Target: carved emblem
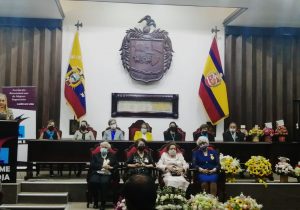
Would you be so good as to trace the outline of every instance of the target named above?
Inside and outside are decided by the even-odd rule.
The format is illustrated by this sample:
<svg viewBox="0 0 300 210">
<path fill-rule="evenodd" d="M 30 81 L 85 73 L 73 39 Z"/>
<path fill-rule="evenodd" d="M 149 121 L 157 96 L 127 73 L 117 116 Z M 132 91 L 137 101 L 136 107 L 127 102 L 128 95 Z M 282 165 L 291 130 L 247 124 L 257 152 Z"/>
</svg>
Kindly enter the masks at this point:
<svg viewBox="0 0 300 210">
<path fill-rule="evenodd" d="M 131 77 L 136 80 L 145 82 L 146 83 L 160 80 L 164 74 L 170 67 L 172 60 L 173 53 L 172 44 L 167 32 L 164 30 L 156 29 L 151 32 L 151 27 L 157 28 L 153 19 L 148 15 L 147 15 L 138 22 L 140 23 L 146 20 L 146 24 L 143 28 L 143 30 L 136 28 L 127 30 L 120 49 L 121 53 L 121 58 L 124 68 L 127 69 Z"/>
</svg>

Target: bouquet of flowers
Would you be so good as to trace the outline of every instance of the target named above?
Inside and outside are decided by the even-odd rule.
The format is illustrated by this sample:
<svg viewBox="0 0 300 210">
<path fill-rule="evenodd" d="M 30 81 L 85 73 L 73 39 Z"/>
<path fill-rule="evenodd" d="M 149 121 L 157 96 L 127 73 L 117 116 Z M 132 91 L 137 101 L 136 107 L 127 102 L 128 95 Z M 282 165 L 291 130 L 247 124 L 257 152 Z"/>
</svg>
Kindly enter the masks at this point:
<svg viewBox="0 0 300 210">
<path fill-rule="evenodd" d="M 192 195 L 188 202 L 188 210 L 224 210 L 223 204 L 221 202 L 220 203 L 216 197 L 210 194 L 206 194 L 205 192 L 203 193 L 201 193 L 194 196 Z"/>
<path fill-rule="evenodd" d="M 263 134 L 263 130 L 258 127 L 256 127 L 252 128 L 249 132 L 249 135 L 253 137 L 253 141 L 256 142 L 258 142 L 260 137 L 263 136 L 264 132 Z"/>
<path fill-rule="evenodd" d="M 244 170 L 241 169 L 240 162 L 238 159 L 231 157 L 233 156 L 226 155 L 224 156 L 221 152 L 220 156 L 220 160 L 221 170 L 223 170 L 227 176 L 228 174 L 229 176 L 226 181 L 229 182 L 235 182 L 235 178 L 234 180 L 233 176 L 238 174 Z"/>
<path fill-rule="evenodd" d="M 299 164 L 295 166 L 294 173 L 294 175 L 297 179 L 299 183 L 300 181 L 300 162 L 297 163 Z"/>
<path fill-rule="evenodd" d="M 272 137 L 273 137 L 275 133 L 274 129 L 266 127 L 263 129 L 263 135 L 264 137 L 266 142 L 272 142 Z"/>
<path fill-rule="evenodd" d="M 272 136 L 270 137 L 274 136 L 274 129 L 266 127 L 263 129 L 263 135 L 266 136 Z"/>
<path fill-rule="evenodd" d="M 263 131 L 264 130 L 261 130 L 258 126 L 257 128 L 253 128 L 249 131 L 249 135 L 256 136 L 262 136 L 264 134 Z"/>
<path fill-rule="evenodd" d="M 288 134 L 287 128 L 283 125 L 279 126 L 278 126 L 275 131 L 275 135 L 282 136 L 287 136 Z"/>
<path fill-rule="evenodd" d="M 257 203 L 257 201 L 249 196 L 246 196 L 241 193 L 241 195 L 233 198 L 231 198 L 226 202 L 224 204 L 226 210 L 258 210 L 262 209 L 263 206 L 262 205 Z"/>
<path fill-rule="evenodd" d="M 118 202 L 116 205 L 115 210 L 127 210 L 125 199 L 123 199 L 119 201 Z"/>
<path fill-rule="evenodd" d="M 259 183 L 266 183 L 264 179 L 268 176 L 272 174 L 272 166 L 268 159 L 262 156 L 251 156 L 251 157 L 245 164 L 247 172 L 249 172 L 249 174 L 256 177 Z"/>
<path fill-rule="evenodd" d="M 278 157 L 279 161 L 275 166 L 275 173 L 279 174 L 280 175 L 289 175 L 293 174 L 294 171 L 292 166 L 287 162 L 289 162 L 289 158 L 283 157 Z"/>
<path fill-rule="evenodd" d="M 300 177 L 300 163 L 299 161 L 297 166 L 296 164 L 294 171 L 294 175 L 297 177 Z"/>
<path fill-rule="evenodd" d="M 171 187 L 164 187 L 163 189 L 159 189 L 156 201 L 156 209 L 159 210 L 188 210 L 188 207 L 187 200 L 185 197 L 185 191 L 182 190 L 177 188 Z"/>
</svg>

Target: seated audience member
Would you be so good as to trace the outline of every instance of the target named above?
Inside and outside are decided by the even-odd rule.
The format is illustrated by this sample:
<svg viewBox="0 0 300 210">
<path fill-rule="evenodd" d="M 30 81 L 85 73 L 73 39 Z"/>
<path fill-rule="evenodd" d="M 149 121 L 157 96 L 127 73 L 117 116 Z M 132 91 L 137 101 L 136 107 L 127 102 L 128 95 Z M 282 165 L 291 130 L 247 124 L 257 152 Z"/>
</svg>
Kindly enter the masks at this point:
<svg viewBox="0 0 300 210">
<path fill-rule="evenodd" d="M 242 133 L 237 130 L 237 126 L 236 123 L 232 122 L 231 122 L 229 126 L 229 129 L 223 133 L 223 141 L 226 142 L 239 142 L 244 141 L 245 137 L 245 134 Z"/>
<path fill-rule="evenodd" d="M 208 150 L 209 142 L 207 138 L 208 137 L 202 136 L 197 140 L 197 144 L 199 148 L 199 149 L 193 152 L 193 167 L 197 170 L 198 174 L 196 178 L 201 184 L 201 189 L 208 193 L 212 194 L 216 196 L 217 192 L 217 186 L 219 163 L 219 156 L 216 150 Z"/>
<path fill-rule="evenodd" d="M 152 141 L 152 133 L 149 132 L 148 125 L 146 123 L 142 123 L 141 125 L 141 129 L 140 131 L 136 131 L 134 137 L 134 141 L 138 140 L 139 139 L 143 139 L 147 141 Z"/>
<path fill-rule="evenodd" d="M 95 140 L 95 138 L 93 132 L 90 130 L 88 130 L 88 125 L 87 121 L 83 120 L 80 125 L 79 130 L 76 131 L 73 138 L 75 140 Z"/>
<path fill-rule="evenodd" d="M 141 175 L 133 175 L 125 182 L 124 186 L 123 193 L 126 203 L 127 210 L 155 210 L 155 206 L 157 194 L 157 188 L 153 180 L 149 176 Z"/>
<path fill-rule="evenodd" d="M 204 136 L 208 138 L 209 142 L 214 142 L 215 140 L 215 139 L 214 135 L 209 132 L 208 131 L 209 126 L 206 124 L 202 124 L 199 129 L 201 131 L 194 136 L 194 140 L 198 140 L 200 136 Z"/>
<path fill-rule="evenodd" d="M 59 129 L 55 127 L 55 123 L 54 120 L 49 120 L 46 128 L 41 129 L 41 131 L 39 139 L 40 139 L 58 140 L 62 138 L 61 137 L 59 133 Z M 49 164 L 50 172 L 50 176 L 54 176 L 53 171 L 53 164 Z M 36 168 L 37 172 L 36 176 L 37 175 L 38 177 L 40 170 L 40 164 L 37 164 Z M 61 174 L 61 169 L 60 172 Z"/>
<path fill-rule="evenodd" d="M 55 123 L 54 120 L 49 120 L 46 128 L 42 129 L 42 131 L 40 135 L 39 139 L 46 139 L 53 140 L 57 140 L 61 139 L 61 137 L 59 133 L 59 129 L 55 127 Z"/>
<path fill-rule="evenodd" d="M 170 122 L 169 127 L 167 131 L 168 132 L 164 132 L 164 140 L 167 141 L 171 140 L 174 141 L 180 141 L 182 140 L 182 136 L 178 131 L 178 127 L 176 123 L 174 122 Z"/>
<path fill-rule="evenodd" d="M 91 170 L 91 174 L 88 182 L 93 196 L 94 202 L 94 208 L 98 208 L 98 195 L 100 194 L 101 203 L 100 210 L 105 209 L 105 203 L 107 199 L 107 193 L 109 190 L 109 184 L 110 184 L 113 172 L 117 167 L 118 163 L 116 159 L 114 154 L 108 151 L 111 147 L 109 143 L 107 142 L 102 142 L 100 145 L 100 153 L 98 153 L 92 156 L 90 166 Z"/>
<path fill-rule="evenodd" d="M 136 152 L 131 155 L 128 159 L 126 163 L 128 168 L 127 174 L 127 178 L 128 177 L 134 174 L 142 174 L 146 175 L 151 176 L 151 169 L 155 166 L 151 155 L 149 150 L 148 152 L 146 149 L 145 141 L 142 139 L 137 139 L 135 143 L 137 150 Z"/>
<path fill-rule="evenodd" d="M 124 138 L 123 131 L 122 131 L 117 127 L 117 123 L 115 119 L 110 119 L 108 122 L 109 127 L 110 128 L 105 130 L 102 138 L 104 139 L 102 140 L 124 140 Z"/>
<path fill-rule="evenodd" d="M 0 120 L 13 120 L 14 118 L 12 111 L 8 108 L 7 102 L 7 98 L 5 94 L 0 93 Z"/>
<path fill-rule="evenodd" d="M 189 166 L 184 159 L 184 158 L 181 152 L 177 149 L 177 145 L 173 142 L 171 142 L 166 148 L 166 152 L 163 153 L 158 163 L 157 164 L 157 168 L 158 168 L 163 171 L 163 180 L 166 186 L 169 186 L 182 189 L 182 190 L 186 191 L 187 188 L 189 184 L 184 177 L 184 175 L 187 170 Z"/>
</svg>

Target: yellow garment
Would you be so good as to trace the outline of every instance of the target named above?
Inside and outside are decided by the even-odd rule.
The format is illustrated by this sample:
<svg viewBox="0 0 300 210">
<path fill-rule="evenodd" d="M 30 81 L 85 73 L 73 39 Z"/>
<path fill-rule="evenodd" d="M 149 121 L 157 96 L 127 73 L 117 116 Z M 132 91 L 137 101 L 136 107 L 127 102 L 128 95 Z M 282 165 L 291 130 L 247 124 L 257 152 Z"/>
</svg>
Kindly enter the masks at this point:
<svg viewBox="0 0 300 210">
<path fill-rule="evenodd" d="M 136 131 L 134 137 L 134 141 L 135 141 L 142 138 L 144 139 L 143 136 L 142 132 L 140 131 Z M 152 135 L 152 133 L 148 132 L 147 132 L 145 136 L 146 136 L 146 139 L 144 140 L 149 141 L 152 141 L 153 140 Z"/>
</svg>

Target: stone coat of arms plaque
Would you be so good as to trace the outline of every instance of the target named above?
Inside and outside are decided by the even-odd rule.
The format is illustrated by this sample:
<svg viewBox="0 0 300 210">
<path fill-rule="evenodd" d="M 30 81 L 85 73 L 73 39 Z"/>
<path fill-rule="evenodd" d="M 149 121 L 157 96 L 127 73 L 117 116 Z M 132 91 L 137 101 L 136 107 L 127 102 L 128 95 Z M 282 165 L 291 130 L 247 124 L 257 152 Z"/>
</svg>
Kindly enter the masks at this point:
<svg viewBox="0 0 300 210">
<path fill-rule="evenodd" d="M 161 79 L 165 73 L 170 67 L 172 60 L 173 53 L 172 44 L 167 31 L 159 29 L 155 29 L 151 31 L 151 27 L 157 28 L 153 19 L 148 15 L 139 21 L 139 23 L 146 21 L 146 25 L 144 26 L 142 30 L 137 28 L 127 30 L 120 49 L 121 53 L 121 57 L 122 63 L 125 69 L 127 69 L 130 75 L 134 80 L 141 81 L 147 83 L 157 81 Z"/>
</svg>

